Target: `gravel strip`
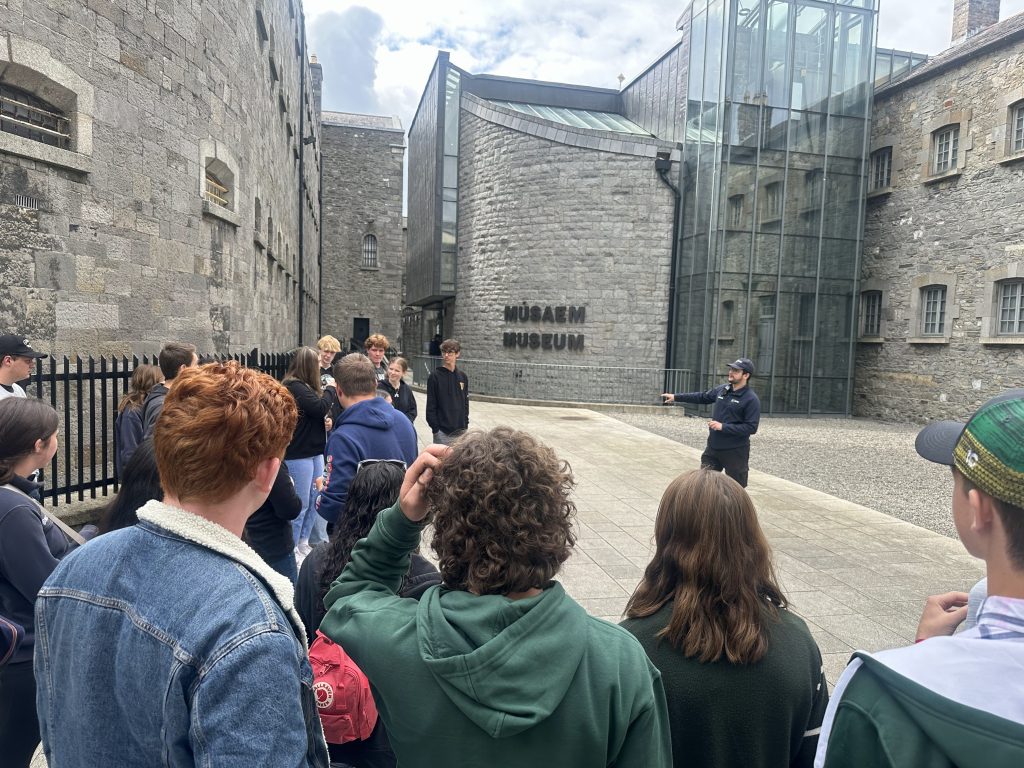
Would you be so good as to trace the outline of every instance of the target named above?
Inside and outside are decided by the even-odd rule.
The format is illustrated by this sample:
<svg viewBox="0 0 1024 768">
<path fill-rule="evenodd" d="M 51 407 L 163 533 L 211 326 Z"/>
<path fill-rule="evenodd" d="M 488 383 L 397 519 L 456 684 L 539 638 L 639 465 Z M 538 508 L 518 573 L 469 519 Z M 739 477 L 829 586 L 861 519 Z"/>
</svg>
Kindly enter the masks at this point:
<svg viewBox="0 0 1024 768">
<path fill-rule="evenodd" d="M 953 538 L 957 537 L 951 514 L 952 477 L 949 470 L 920 458 L 913 447 L 920 425 L 903 425 L 856 419 L 835 419 L 762 417 L 758 433 L 752 439 L 750 467 L 864 506 Z M 697 449 L 704 449 L 707 435 L 706 418 L 681 417 L 678 405 L 660 414 L 608 413 L 620 421 Z"/>
</svg>

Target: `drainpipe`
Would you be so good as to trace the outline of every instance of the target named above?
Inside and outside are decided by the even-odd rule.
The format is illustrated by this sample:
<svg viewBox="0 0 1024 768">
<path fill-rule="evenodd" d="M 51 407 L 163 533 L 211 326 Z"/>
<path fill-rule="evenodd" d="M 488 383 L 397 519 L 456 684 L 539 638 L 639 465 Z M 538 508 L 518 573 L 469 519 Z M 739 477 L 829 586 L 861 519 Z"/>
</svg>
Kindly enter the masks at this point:
<svg viewBox="0 0 1024 768">
<path fill-rule="evenodd" d="M 663 183 L 672 191 L 674 199 L 671 257 L 670 266 L 670 278 L 668 296 L 668 315 L 665 359 L 666 379 L 666 387 L 669 383 L 667 371 L 672 363 L 672 342 L 674 330 L 676 303 L 676 275 L 679 244 L 679 234 L 682 197 L 679 188 L 670 181 L 668 175 L 672 164 L 669 152 L 659 152 L 655 161 L 655 169 Z"/>
<path fill-rule="evenodd" d="M 301 35 L 300 83 L 298 100 L 299 112 L 298 134 L 299 140 L 298 245 L 299 260 L 298 269 L 299 294 L 298 315 L 298 345 L 304 344 L 304 316 L 305 306 L 304 263 L 305 259 L 304 242 L 304 218 L 306 187 L 304 172 L 304 158 L 307 142 L 304 135 L 306 106 L 305 99 L 305 71 L 308 66 L 304 20 L 304 15 L 300 13 L 299 20 Z"/>
</svg>

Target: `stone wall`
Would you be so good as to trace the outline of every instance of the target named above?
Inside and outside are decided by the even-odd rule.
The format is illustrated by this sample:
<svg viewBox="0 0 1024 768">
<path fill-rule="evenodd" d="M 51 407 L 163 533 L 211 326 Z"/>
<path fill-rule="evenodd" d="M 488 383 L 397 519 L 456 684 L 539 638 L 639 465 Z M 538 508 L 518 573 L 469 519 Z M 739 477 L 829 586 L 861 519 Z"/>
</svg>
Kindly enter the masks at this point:
<svg viewBox="0 0 1024 768">
<path fill-rule="evenodd" d="M 867 204 L 861 289 L 882 290 L 882 336 L 876 341 L 857 344 L 854 414 L 903 421 L 968 417 L 980 403 L 1004 389 L 1024 383 L 1024 336 L 997 336 L 993 330 L 995 280 L 1024 274 L 1024 153 L 1009 156 L 1007 122 L 1011 104 L 1024 100 L 1024 42 L 1018 40 L 936 73 L 883 89 L 875 99 L 871 147 L 893 146 L 893 172 L 890 190 L 872 194 Z M 939 338 L 922 338 L 919 328 L 921 286 L 945 280 L 951 298 L 947 310 L 948 333 Z M 931 132 L 951 122 L 961 125 L 959 165 L 955 172 L 938 178 L 928 174 Z"/>
<path fill-rule="evenodd" d="M 395 119 L 393 128 L 373 128 L 334 123 L 350 120 L 392 123 L 392 119 L 324 112 L 323 117 L 323 149 L 324 229 L 322 274 L 322 330 L 345 343 L 353 335 L 353 318 L 368 318 L 370 333 L 383 333 L 395 348 L 402 349 L 401 320 L 404 275 L 406 259 L 402 221 L 404 131 Z M 376 236 L 378 266 L 363 266 L 363 240 L 366 235 Z"/>
<path fill-rule="evenodd" d="M 299 305 L 304 306 L 304 339 L 316 340 L 319 224 L 319 125 L 303 49 L 303 16 L 298 0 L 167 0 L 159 3 L 125 0 L 68 3 L 63 0 L 0 0 L 0 83 L 39 95 L 69 116 L 72 136 L 68 148 L 53 147 L 10 133 L 0 133 L 0 328 L 19 330 L 41 348 L 59 354 L 152 354 L 169 338 L 193 342 L 204 352 L 231 353 L 252 349 L 285 350 L 299 340 Z M 226 207 L 203 199 L 207 170 L 228 187 Z M 298 241 L 300 208 L 304 219 L 303 248 Z"/>
<path fill-rule="evenodd" d="M 671 152 L 674 145 L 631 135 L 578 130 L 521 115 L 465 94 L 462 101 L 459 182 L 459 249 L 454 331 L 467 358 L 538 363 L 661 368 L 664 364 L 673 207 L 673 194 L 658 178 L 654 166 L 657 150 Z M 515 321 L 506 315 L 506 307 L 515 307 Z M 509 347 L 506 334 L 515 335 L 515 345 Z M 570 341 L 569 337 L 582 337 L 582 344 Z"/>
</svg>

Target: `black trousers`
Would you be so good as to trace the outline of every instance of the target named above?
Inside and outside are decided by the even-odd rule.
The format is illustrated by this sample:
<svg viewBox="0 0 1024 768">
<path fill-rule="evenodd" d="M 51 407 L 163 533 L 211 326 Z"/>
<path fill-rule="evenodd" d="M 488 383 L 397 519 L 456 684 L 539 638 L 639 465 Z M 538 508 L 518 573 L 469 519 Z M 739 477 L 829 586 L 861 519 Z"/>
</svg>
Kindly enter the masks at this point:
<svg viewBox="0 0 1024 768">
<path fill-rule="evenodd" d="M 0 754 L 4 766 L 8 768 L 27 768 L 40 739 L 35 700 L 36 691 L 32 660 L 9 664 L 0 669 Z"/>
<path fill-rule="evenodd" d="M 725 474 L 745 488 L 747 485 L 748 477 L 750 445 L 748 444 L 732 449 L 714 449 L 707 446 L 701 457 L 701 468 L 717 471 L 725 470 Z"/>
</svg>

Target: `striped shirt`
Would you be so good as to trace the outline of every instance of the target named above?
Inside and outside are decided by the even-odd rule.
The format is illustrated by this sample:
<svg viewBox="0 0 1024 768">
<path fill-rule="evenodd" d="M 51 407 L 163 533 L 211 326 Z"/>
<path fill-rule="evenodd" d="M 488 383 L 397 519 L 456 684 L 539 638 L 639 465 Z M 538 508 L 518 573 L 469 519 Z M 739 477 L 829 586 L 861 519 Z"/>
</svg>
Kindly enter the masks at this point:
<svg viewBox="0 0 1024 768">
<path fill-rule="evenodd" d="M 987 639 L 1024 641 L 1024 599 L 1018 599 L 1001 596 L 988 596 L 981 605 L 975 627 L 962 633 L 962 637 Z"/>
</svg>

